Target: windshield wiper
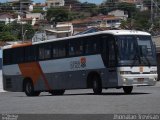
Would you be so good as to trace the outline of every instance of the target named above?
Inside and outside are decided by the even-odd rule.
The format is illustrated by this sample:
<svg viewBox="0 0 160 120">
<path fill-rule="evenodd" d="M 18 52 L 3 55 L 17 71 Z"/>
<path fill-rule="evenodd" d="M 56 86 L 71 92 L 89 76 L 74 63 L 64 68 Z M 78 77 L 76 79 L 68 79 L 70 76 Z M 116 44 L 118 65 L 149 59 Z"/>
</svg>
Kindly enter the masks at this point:
<svg viewBox="0 0 160 120">
<path fill-rule="evenodd" d="M 145 56 L 143 56 L 146 60 L 148 65 L 151 66 L 149 59 Z M 142 60 L 143 62 L 145 61 L 143 60 Z"/>
<path fill-rule="evenodd" d="M 132 68 L 135 64 L 138 59 L 138 61 L 141 65 L 141 60 L 140 56 L 136 54 L 133 59 L 134 60 L 132 64 L 131 65 Z"/>
</svg>

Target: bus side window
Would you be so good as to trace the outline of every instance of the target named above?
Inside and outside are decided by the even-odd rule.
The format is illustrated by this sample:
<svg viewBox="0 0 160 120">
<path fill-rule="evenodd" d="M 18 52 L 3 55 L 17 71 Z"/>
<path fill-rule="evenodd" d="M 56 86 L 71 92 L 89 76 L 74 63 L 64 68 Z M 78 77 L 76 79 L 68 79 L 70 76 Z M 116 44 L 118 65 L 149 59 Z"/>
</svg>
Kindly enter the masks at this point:
<svg viewBox="0 0 160 120">
<path fill-rule="evenodd" d="M 12 53 L 11 49 L 7 49 L 3 51 L 3 64 L 5 65 L 13 63 L 12 62 L 12 58 L 11 51 Z"/>
<path fill-rule="evenodd" d="M 103 39 L 102 40 L 102 58 L 104 62 L 105 66 L 107 66 L 108 58 L 107 60 L 108 56 L 108 50 L 107 46 L 108 48 L 107 44 L 108 36 L 103 36 L 99 38 Z"/>
<path fill-rule="evenodd" d="M 44 59 L 50 59 L 51 57 L 51 44 L 49 43 L 45 44 L 44 45 Z"/>
<path fill-rule="evenodd" d="M 28 62 L 35 61 L 36 59 L 36 46 L 28 46 L 26 47 L 25 48 L 25 61 Z"/>
<path fill-rule="evenodd" d="M 108 45 L 108 53 L 109 51 L 108 60 L 108 67 L 115 67 L 116 65 L 116 59 L 115 46 L 115 40 L 113 36 L 110 36 L 107 41 Z"/>
<path fill-rule="evenodd" d="M 60 41 L 53 43 L 52 50 L 53 54 L 53 58 L 59 58 L 67 56 L 66 55 L 66 41 L 61 41 L 59 42 Z"/>
<path fill-rule="evenodd" d="M 69 56 L 71 56 L 82 55 L 83 53 L 83 40 L 82 39 L 76 40 L 72 39 L 74 40 L 70 40 L 69 43 Z"/>
<path fill-rule="evenodd" d="M 53 46 L 53 58 L 59 57 L 58 56 L 58 47 L 57 46 Z"/>
<path fill-rule="evenodd" d="M 14 57 L 15 60 L 16 58 L 16 63 L 19 63 L 24 62 L 24 48 L 23 47 L 21 48 L 16 48 L 16 53 Z"/>
<path fill-rule="evenodd" d="M 24 62 L 24 48 L 12 48 L 14 49 L 10 49 L 4 50 L 3 64 L 17 64 L 23 62 Z"/>
<path fill-rule="evenodd" d="M 92 54 L 99 53 L 101 49 L 101 45 L 99 39 L 99 37 L 97 36 L 90 36 L 92 37 L 88 37 L 90 38 L 86 40 L 85 43 L 85 54 Z"/>
<path fill-rule="evenodd" d="M 44 51 L 44 47 L 41 43 L 41 45 L 39 45 L 39 59 L 42 60 L 43 60 L 45 55 Z"/>
<path fill-rule="evenodd" d="M 40 60 L 49 59 L 51 58 L 51 44 L 49 43 L 45 43 L 47 44 L 43 44 L 39 45 L 39 58 Z"/>
<path fill-rule="evenodd" d="M 12 57 L 12 64 L 16 64 L 17 62 L 17 57 L 16 48 L 12 49 L 12 53 L 11 51 Z"/>
</svg>

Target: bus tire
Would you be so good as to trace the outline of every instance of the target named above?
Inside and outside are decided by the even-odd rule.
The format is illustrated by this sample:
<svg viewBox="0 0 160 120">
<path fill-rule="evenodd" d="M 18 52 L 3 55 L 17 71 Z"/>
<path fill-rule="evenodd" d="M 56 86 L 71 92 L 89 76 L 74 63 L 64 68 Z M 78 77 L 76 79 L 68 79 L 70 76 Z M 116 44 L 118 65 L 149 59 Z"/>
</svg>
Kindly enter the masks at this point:
<svg viewBox="0 0 160 120">
<path fill-rule="evenodd" d="M 34 91 L 34 86 L 31 80 L 26 80 L 28 81 L 25 81 L 24 87 L 24 91 L 27 96 L 39 96 L 40 95 L 40 91 Z"/>
<path fill-rule="evenodd" d="M 132 90 L 133 90 L 133 86 L 123 86 L 123 90 L 125 94 L 131 94 Z"/>
<path fill-rule="evenodd" d="M 51 93 L 53 95 L 63 95 L 65 92 L 65 90 L 53 90 L 48 93 Z"/>
<path fill-rule="evenodd" d="M 93 77 L 92 86 L 94 94 L 96 94 L 97 95 L 102 93 L 102 89 L 101 80 L 99 76 L 96 75 Z"/>
</svg>

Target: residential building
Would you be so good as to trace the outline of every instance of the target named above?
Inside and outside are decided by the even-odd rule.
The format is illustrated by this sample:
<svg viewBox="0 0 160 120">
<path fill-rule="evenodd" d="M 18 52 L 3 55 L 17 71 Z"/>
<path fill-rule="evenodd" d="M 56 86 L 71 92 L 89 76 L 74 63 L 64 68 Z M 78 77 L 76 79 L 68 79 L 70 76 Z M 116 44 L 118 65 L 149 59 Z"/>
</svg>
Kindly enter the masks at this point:
<svg viewBox="0 0 160 120">
<path fill-rule="evenodd" d="M 55 28 L 56 29 L 48 29 L 44 30 L 47 32 L 45 33 L 52 35 L 50 34 L 55 35 L 56 38 L 59 38 L 71 36 L 73 35 L 73 27 L 72 23 L 58 23 Z"/>
<path fill-rule="evenodd" d="M 47 4 L 45 3 L 33 3 L 33 10 L 37 10 L 36 9 L 40 10 L 40 9 L 44 11 L 47 11 Z"/>
<path fill-rule="evenodd" d="M 44 18 L 44 16 L 40 13 L 28 13 L 27 15 L 26 13 L 26 18 L 35 18 L 37 20 L 43 20 Z"/>
<path fill-rule="evenodd" d="M 119 0 L 119 2 L 123 2 L 136 4 L 141 3 L 144 1 L 142 0 Z"/>
<path fill-rule="evenodd" d="M 81 27 L 85 28 L 98 27 L 114 28 L 116 28 L 120 27 L 121 18 L 115 17 L 116 16 L 112 16 L 106 15 L 108 16 L 102 15 L 98 15 L 100 16 L 91 17 L 84 19 L 80 20 L 76 20 L 72 21 L 74 28 L 83 28 Z"/>
<path fill-rule="evenodd" d="M 121 24 L 121 19 L 117 17 L 113 17 L 115 16 L 111 17 L 110 17 L 103 19 L 101 23 L 100 22 L 100 27 L 114 28 L 119 28 Z"/>
<path fill-rule="evenodd" d="M 65 4 L 64 0 L 46 0 L 47 7 L 49 8 L 59 6 L 64 6 Z"/>
<path fill-rule="evenodd" d="M 127 20 L 128 16 L 128 12 L 126 11 L 120 10 L 116 9 L 118 10 L 114 10 L 110 12 L 108 12 L 108 15 L 110 15 L 114 16 L 123 20 Z"/>
<path fill-rule="evenodd" d="M 29 6 L 32 4 L 32 0 L 8 0 L 8 4 L 9 2 L 11 4 L 13 9 L 16 10 L 20 11 L 20 12 L 24 11 L 28 11 L 29 10 Z"/>
<path fill-rule="evenodd" d="M 0 22 L 6 24 L 13 22 L 15 19 L 15 15 L 8 13 L 0 13 Z"/>
</svg>

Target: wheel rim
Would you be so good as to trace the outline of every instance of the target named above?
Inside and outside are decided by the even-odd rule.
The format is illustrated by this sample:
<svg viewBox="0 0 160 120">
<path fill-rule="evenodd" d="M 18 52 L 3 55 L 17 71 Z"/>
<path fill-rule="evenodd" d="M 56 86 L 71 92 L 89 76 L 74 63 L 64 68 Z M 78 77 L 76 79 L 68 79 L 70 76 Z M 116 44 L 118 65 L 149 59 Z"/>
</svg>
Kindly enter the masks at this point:
<svg viewBox="0 0 160 120">
<path fill-rule="evenodd" d="M 32 87 L 30 83 L 27 83 L 26 87 L 26 91 L 27 93 L 31 93 L 32 89 Z"/>
<path fill-rule="evenodd" d="M 95 81 L 93 81 L 93 89 L 96 89 L 97 87 L 97 82 Z"/>
</svg>

